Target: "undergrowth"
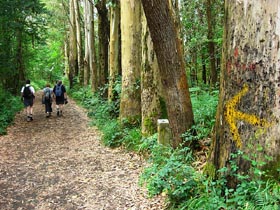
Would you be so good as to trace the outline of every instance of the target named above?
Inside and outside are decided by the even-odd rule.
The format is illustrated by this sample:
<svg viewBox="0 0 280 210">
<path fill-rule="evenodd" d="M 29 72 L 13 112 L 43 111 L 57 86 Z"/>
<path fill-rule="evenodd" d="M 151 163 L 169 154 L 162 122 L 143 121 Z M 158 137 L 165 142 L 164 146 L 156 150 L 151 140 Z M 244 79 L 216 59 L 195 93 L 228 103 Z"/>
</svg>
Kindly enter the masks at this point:
<svg viewBox="0 0 280 210">
<path fill-rule="evenodd" d="M 170 209 L 212 210 L 215 209 L 246 209 L 251 210 L 265 209 L 279 210 L 280 194 L 279 184 L 269 179 L 265 181 L 261 178 L 266 174 L 261 169 L 260 165 L 252 161 L 247 156 L 247 160 L 252 162 L 251 173 L 255 174 L 251 177 L 238 173 L 236 163 L 232 160 L 230 169 L 223 168 L 217 172 L 219 178 L 214 180 L 197 171 L 192 165 L 195 159 L 191 150 L 187 147 L 182 147 L 175 149 L 157 144 L 157 134 L 146 138 L 142 138 L 139 126 L 125 126 L 119 123 L 118 117 L 119 111 L 119 97 L 120 86 L 116 86 L 116 100 L 110 103 L 105 99 L 100 96 L 103 92 L 93 95 L 89 88 L 78 88 L 73 91 L 72 97 L 79 101 L 82 105 L 88 109 L 88 115 L 93 119 L 92 124 L 98 127 L 103 134 L 103 141 L 105 145 L 112 147 L 117 147 L 122 146 L 127 149 L 136 151 L 148 158 L 149 166 L 145 168 L 140 177 L 140 184 L 146 186 L 150 195 L 153 196 L 160 194 L 166 196 L 169 208 Z M 186 132 L 183 136 L 185 141 L 198 141 L 205 138 L 209 138 L 211 132 L 214 125 L 216 109 L 218 102 L 218 91 L 210 91 L 197 88 L 191 89 L 191 96 L 194 114 L 196 123 L 191 130 Z M 236 189 L 227 188 L 227 177 L 228 173 L 235 177 L 238 182 Z M 234 155 L 244 155 L 241 153 Z"/>
<path fill-rule="evenodd" d="M 192 165 L 194 158 L 190 149 L 185 147 L 175 149 L 154 143 L 153 145 L 149 145 L 151 153 L 149 160 L 150 166 L 145 169 L 140 178 L 140 183 L 146 186 L 150 196 L 154 196 L 160 194 L 167 197 L 169 209 L 207 210 L 211 210 L 215 209 L 220 210 L 224 209 L 233 210 L 239 209 L 262 210 L 278 210 L 280 202 L 280 185 L 274 180 L 262 179 L 267 173 L 261 169 L 262 163 L 257 163 L 240 152 L 237 154 L 232 154 L 233 159 L 229 169 L 225 168 L 220 169 L 217 173 L 219 178 L 214 180 L 197 171 Z M 241 156 L 251 162 L 252 167 L 247 175 L 238 171 L 238 167 L 234 159 Z M 227 180 L 228 176 L 234 177 L 238 183 L 235 189 L 227 187 Z"/>
<path fill-rule="evenodd" d="M 14 96 L 10 93 L 6 91 L 4 91 L 0 86 L 0 105 L 1 103 L 0 112 L 0 135 L 6 134 L 6 128 L 13 122 L 15 114 L 23 108 L 23 105 L 20 99 L 20 97 L 16 96 Z"/>
<path fill-rule="evenodd" d="M 184 140 L 187 141 L 198 141 L 205 138 L 209 137 L 210 134 L 214 126 L 215 120 L 216 108 L 218 104 L 218 94 L 219 94 L 218 90 L 211 91 L 197 87 L 198 88 L 190 88 L 192 107 L 194 115 L 195 123 L 190 130 L 186 131 L 183 135 Z"/>
</svg>

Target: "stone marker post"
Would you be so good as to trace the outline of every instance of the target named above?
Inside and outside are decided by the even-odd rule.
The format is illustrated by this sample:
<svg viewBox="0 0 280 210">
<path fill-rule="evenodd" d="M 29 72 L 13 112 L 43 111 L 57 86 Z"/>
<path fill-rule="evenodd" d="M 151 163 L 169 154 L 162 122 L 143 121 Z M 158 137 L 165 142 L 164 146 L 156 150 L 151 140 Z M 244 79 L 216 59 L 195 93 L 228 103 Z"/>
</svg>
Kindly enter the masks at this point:
<svg viewBox="0 0 280 210">
<path fill-rule="evenodd" d="M 166 146 L 171 146 L 171 140 L 172 136 L 171 135 L 171 131 L 169 125 L 169 120 L 167 119 L 158 119 L 157 123 L 158 139 L 158 143 Z"/>
</svg>

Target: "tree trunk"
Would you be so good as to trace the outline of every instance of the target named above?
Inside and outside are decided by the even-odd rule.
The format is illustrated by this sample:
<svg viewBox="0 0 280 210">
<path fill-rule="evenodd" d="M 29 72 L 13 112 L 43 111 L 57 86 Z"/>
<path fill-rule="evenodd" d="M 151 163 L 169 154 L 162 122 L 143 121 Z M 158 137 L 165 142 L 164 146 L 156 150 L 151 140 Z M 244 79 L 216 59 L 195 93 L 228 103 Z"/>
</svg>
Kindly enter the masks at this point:
<svg viewBox="0 0 280 210">
<path fill-rule="evenodd" d="M 114 0 L 113 2 L 113 6 L 111 6 L 110 19 L 110 31 L 111 29 L 110 36 L 110 45 L 109 50 L 110 48 L 109 65 L 109 79 L 108 98 L 109 102 L 114 101 L 115 97 L 115 94 L 113 89 L 115 84 L 116 79 L 120 72 L 121 67 L 120 64 L 120 53 L 121 55 L 120 48 L 120 1 L 118 0 Z"/>
<path fill-rule="evenodd" d="M 201 51 L 201 55 L 202 65 L 202 80 L 204 84 L 207 84 L 207 74 L 206 65 L 205 56 L 203 51 Z"/>
<path fill-rule="evenodd" d="M 121 10 L 121 36 L 122 58 L 122 87 L 120 107 L 120 120 L 122 121 L 126 119 L 131 124 L 138 122 L 140 118 L 141 114 L 140 76 L 141 62 L 141 3 L 137 0 L 120 0 Z"/>
<path fill-rule="evenodd" d="M 89 42 L 89 27 L 90 23 L 89 18 L 89 4 L 88 0 L 84 0 L 84 37 L 85 35 L 84 40 L 84 58 L 83 62 L 84 70 L 83 82 L 84 86 L 87 86 L 89 84 L 90 72 L 90 67 Z"/>
<path fill-rule="evenodd" d="M 84 85 L 91 84 L 91 88 L 93 92 L 96 92 L 98 88 L 98 80 L 97 76 L 96 59 L 95 47 L 94 18 L 94 8 L 93 1 L 89 0 L 85 0 L 84 4 L 85 10 L 85 53 L 84 64 L 85 68 L 84 73 Z"/>
<path fill-rule="evenodd" d="M 16 75 L 18 75 L 18 78 L 13 78 L 14 87 L 18 87 L 19 85 L 19 81 L 21 82 L 25 82 L 26 78 L 25 77 L 25 67 L 23 57 L 23 36 L 22 31 L 19 30 L 17 33 L 17 48 L 16 61 L 17 61 L 16 65 L 17 71 Z"/>
<path fill-rule="evenodd" d="M 217 170 L 223 167 L 230 167 L 231 153 L 235 153 L 240 150 L 247 155 L 256 156 L 255 160 L 260 161 L 264 161 L 266 156 L 272 156 L 272 161 L 267 165 L 273 175 L 276 175 L 279 179 L 279 158 L 280 140 L 279 136 L 280 98 L 280 58 L 279 47 L 280 25 L 279 16 L 280 10 L 278 1 L 269 1 L 261 0 L 257 2 L 238 2 L 226 0 L 225 5 L 225 22 L 223 46 L 222 72 L 221 76 L 220 95 L 215 128 L 210 159 Z M 237 161 L 238 171 L 247 173 L 250 166 L 249 162 L 239 157 Z M 232 177 L 228 177 L 228 185 L 232 187 L 236 186 L 236 180 Z"/>
<path fill-rule="evenodd" d="M 211 0 L 207 0 L 206 5 L 207 16 L 208 32 L 207 36 L 208 40 L 208 47 L 210 62 L 211 81 L 210 81 L 212 86 L 215 86 L 217 82 L 217 74 L 215 56 L 215 44 L 213 38 L 214 40 L 213 29 L 212 10 L 212 4 Z"/>
<path fill-rule="evenodd" d="M 197 59 L 198 61 L 197 56 L 197 51 L 195 51 L 191 53 L 193 55 L 191 56 L 192 62 L 191 66 L 190 75 L 191 87 L 198 85 L 197 76 L 198 63 Z"/>
<path fill-rule="evenodd" d="M 142 15 L 142 60 L 141 83 L 141 96 L 142 124 L 141 128 L 143 136 L 150 136 L 157 132 L 157 121 L 160 117 L 160 96 L 159 98 L 160 92 L 160 81 L 159 70 L 155 52 L 154 51 L 152 42 L 148 28 L 146 19 L 145 15 Z"/>
<path fill-rule="evenodd" d="M 142 0 L 142 2 L 155 50 L 157 56 L 163 89 L 164 94 L 167 107 L 168 116 L 172 133 L 174 139 L 172 145 L 176 148 L 182 141 L 181 135 L 189 129 L 190 129 L 194 122 L 193 114 L 185 71 L 185 65 L 183 59 L 183 55 L 181 43 L 177 35 L 177 31 L 172 17 L 172 13 L 168 1 L 156 0 L 152 1 L 148 0 Z"/>
<path fill-rule="evenodd" d="M 76 35 L 77 35 L 76 31 L 75 10 L 75 1 L 78 1 L 76 0 L 70 0 L 69 3 L 70 18 L 70 22 L 69 45 L 69 78 L 70 88 L 72 88 L 74 84 L 74 77 L 77 76 L 78 68 L 78 63 L 77 44 L 77 39 Z"/>
<path fill-rule="evenodd" d="M 99 48 L 99 65 L 98 69 L 99 87 L 103 87 L 107 82 L 108 76 L 108 50 L 109 42 L 110 24 L 108 20 L 108 10 L 106 6 L 106 0 L 99 0 L 96 6 L 98 13 L 98 28 Z"/>
<path fill-rule="evenodd" d="M 79 5 L 78 0 L 76 0 L 75 2 L 74 0 L 75 18 L 76 28 L 77 46 L 77 53 L 78 67 L 77 71 L 78 70 L 75 75 L 78 76 L 79 74 L 79 83 L 82 84 L 83 82 L 84 73 L 83 64 L 82 44 L 81 28 L 80 19 L 80 9 Z"/>
<path fill-rule="evenodd" d="M 63 73 L 69 76 L 70 75 L 69 72 L 69 40 L 65 40 L 64 43 L 64 65 L 65 63 L 64 67 L 64 71 Z M 69 77 L 68 79 L 70 80 Z"/>
</svg>

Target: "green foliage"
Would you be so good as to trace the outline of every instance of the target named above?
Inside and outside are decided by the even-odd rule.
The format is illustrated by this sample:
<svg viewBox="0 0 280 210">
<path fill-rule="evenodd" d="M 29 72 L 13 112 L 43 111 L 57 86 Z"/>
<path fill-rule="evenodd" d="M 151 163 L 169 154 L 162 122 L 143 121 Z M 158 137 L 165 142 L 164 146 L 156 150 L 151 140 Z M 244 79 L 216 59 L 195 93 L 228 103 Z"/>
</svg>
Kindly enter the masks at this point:
<svg viewBox="0 0 280 210">
<path fill-rule="evenodd" d="M 170 209 L 212 210 L 213 209 L 231 209 L 229 210 L 242 209 L 263 210 L 265 209 L 278 210 L 280 202 L 280 188 L 279 184 L 272 180 L 263 181 L 262 177 L 265 173 L 260 167 L 264 164 L 250 159 L 252 167 L 249 172 L 252 176 L 243 173 L 239 173 L 236 161 L 232 160 L 230 164 L 230 169 L 223 168 L 218 171 L 218 179 L 214 180 L 205 176 L 191 165 L 194 159 L 189 148 L 179 148 L 175 150 L 169 147 L 165 147 L 161 145 L 154 144 L 152 149 L 151 155 L 149 160 L 152 164 L 144 170 L 140 178 L 140 183 L 146 185 L 151 196 L 159 194 L 167 194 Z M 235 177 L 238 183 L 235 189 L 227 187 L 227 180 L 228 175 Z M 244 154 L 240 153 L 232 156 L 234 158 Z"/>
<path fill-rule="evenodd" d="M 0 82 L 5 89 L 16 91 L 22 81 L 15 80 L 14 78 L 22 78 L 26 72 L 28 77 L 29 77 L 27 69 L 29 70 L 30 64 L 32 60 L 31 49 L 36 45 L 41 42 L 44 38 L 46 22 L 44 15 L 46 11 L 43 4 L 38 0 L 28 0 L 24 1 L 12 0 L 4 0 L 0 2 L 0 76 Z"/>
<path fill-rule="evenodd" d="M 6 134 L 6 129 L 8 125 L 12 123 L 14 118 L 15 114 L 23 108 L 23 105 L 21 101 L 20 102 L 20 97 L 16 97 L 7 92 L 0 87 L 0 105 L 1 103 L 0 112 L 0 135 Z"/>
<path fill-rule="evenodd" d="M 45 17 L 48 21 L 48 27 L 45 33 L 45 40 L 39 44 L 33 47 L 30 52 L 30 62 L 28 68 L 29 69 L 28 73 L 31 78 L 36 80 L 43 79 L 55 84 L 55 81 L 62 78 L 65 72 L 64 59 L 64 51 L 62 50 L 64 47 L 67 29 L 64 23 L 68 21 L 67 17 L 67 13 L 64 8 L 60 1 L 56 0 L 51 1 L 45 0 L 41 0 L 45 3 L 45 7 L 48 11 Z"/>
<path fill-rule="evenodd" d="M 215 56 L 217 60 L 221 57 L 222 38 L 223 30 L 223 1 L 213 1 L 211 4 L 212 10 L 212 14 L 211 21 L 213 33 L 213 40 L 208 40 L 208 31 L 209 33 L 206 7 L 207 9 L 207 1 L 194 0 L 192 1 L 182 1 L 180 8 L 180 14 L 182 27 L 181 30 L 183 43 L 184 41 L 185 59 L 187 64 L 190 81 L 190 86 L 195 85 L 197 81 L 193 81 L 195 80 L 202 81 L 202 70 L 204 65 L 207 70 L 210 63 L 210 58 L 208 45 L 210 41 L 214 42 L 215 46 Z M 192 76 L 198 77 L 193 79 Z M 219 65 L 216 69 L 219 70 Z M 208 80 L 209 76 L 205 79 Z M 210 75 L 209 71 L 207 74 Z"/>
<path fill-rule="evenodd" d="M 42 90 L 45 86 L 47 82 L 48 81 L 46 81 L 42 79 L 38 80 L 31 80 L 31 86 L 33 86 L 35 90 L 35 91 Z M 52 85 L 54 84 L 50 83 L 51 87 L 52 87 Z"/>
<path fill-rule="evenodd" d="M 66 31 L 64 25 L 67 20 L 67 16 L 62 8 L 61 1 L 51 1 L 27 0 L 23 1 L 13 0 L 2 0 L 0 4 L 1 9 L 0 14 L 0 78 L 0 82 L 6 90 L 11 89 L 15 93 L 17 90 L 27 78 L 33 81 L 42 79 L 53 83 L 64 75 L 64 57 L 63 50 Z M 18 81 L 13 78 L 19 78 L 24 81 Z"/>
<path fill-rule="evenodd" d="M 56 38 L 55 40 L 48 41 L 48 44 L 41 44 L 41 45 L 31 49 L 30 54 L 31 58 L 28 67 L 29 67 L 28 76 L 34 80 L 38 80 L 43 79 L 49 81 L 54 84 L 56 80 L 61 79 L 63 76 L 64 69 L 63 58 L 64 60 L 63 55 L 61 51 L 61 47 L 62 47 Z"/>
<path fill-rule="evenodd" d="M 183 134 L 183 137 L 185 141 L 196 141 L 208 137 L 211 132 L 215 122 L 215 116 L 218 103 L 218 98 L 219 92 L 218 90 L 214 90 L 210 92 L 206 89 L 207 90 L 204 90 L 198 87 L 194 87 L 196 88 L 190 88 L 191 98 L 194 115 L 195 123 L 190 130 Z"/>
<path fill-rule="evenodd" d="M 280 185 L 274 180 L 264 180 L 263 177 L 267 173 L 261 169 L 264 163 L 255 161 L 253 156 L 251 160 L 248 155 L 246 156 L 240 151 L 236 154 L 231 154 L 232 159 L 230 162 L 230 168 L 223 168 L 218 171 L 219 179 L 217 180 L 211 180 L 204 178 L 203 184 L 202 191 L 197 191 L 197 196 L 190 199 L 180 204 L 179 209 L 228 209 L 246 209 L 263 210 L 265 209 L 278 210 L 280 202 Z M 247 159 L 251 164 L 250 170 L 246 173 L 238 171 L 238 165 L 236 161 L 239 157 Z M 235 189 L 227 187 L 228 176 L 234 177 L 237 182 L 237 185 Z"/>
<path fill-rule="evenodd" d="M 140 145 L 139 146 L 138 151 L 140 154 L 144 154 L 146 153 L 150 154 L 157 143 L 158 134 L 156 133 L 153 135 L 148 137 L 142 138 L 142 141 Z"/>
<path fill-rule="evenodd" d="M 175 206 L 182 201 L 190 199 L 196 195 L 198 189 L 202 186 L 199 181 L 201 180 L 202 175 L 196 172 L 195 168 L 192 167 L 191 164 L 194 160 L 191 152 L 189 148 L 179 148 L 174 150 L 170 147 L 165 147 L 165 146 L 156 144 L 152 149 L 152 152 L 149 161 L 151 161 L 152 165 L 144 170 L 140 178 L 140 183 L 143 184 L 145 183 L 148 189 L 151 196 L 156 195 L 162 193 L 166 194 L 170 203 Z"/>
</svg>

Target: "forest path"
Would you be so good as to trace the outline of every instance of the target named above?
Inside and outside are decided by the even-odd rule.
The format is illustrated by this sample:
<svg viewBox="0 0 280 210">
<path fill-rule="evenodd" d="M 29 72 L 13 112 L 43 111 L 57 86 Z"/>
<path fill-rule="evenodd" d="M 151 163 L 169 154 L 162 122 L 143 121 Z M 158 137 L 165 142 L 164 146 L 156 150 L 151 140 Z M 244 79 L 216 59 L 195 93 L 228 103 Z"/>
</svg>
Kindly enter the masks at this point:
<svg viewBox="0 0 280 210">
<path fill-rule="evenodd" d="M 163 209 L 163 200 L 159 197 L 148 199 L 146 190 L 138 186 L 138 177 L 145 164 L 139 157 L 119 149 L 113 149 L 107 148 L 100 143 L 100 134 L 97 129 L 88 125 L 89 121 L 85 110 L 78 106 L 70 99 L 63 112 L 64 116 L 58 118 L 54 112 L 52 117 L 45 118 L 44 107 L 41 103 L 41 94 L 37 92 L 34 107 L 34 119 L 31 123 L 26 121 L 24 111 L 17 114 L 13 125 L 8 128 L 8 134 L 0 137 L 0 210 L 7 210 L 15 209 L 28 210 L 34 209 L 47 210 L 72 210 L 85 209 L 89 210 L 146 209 Z M 55 112 L 55 104 L 52 108 Z"/>
</svg>

